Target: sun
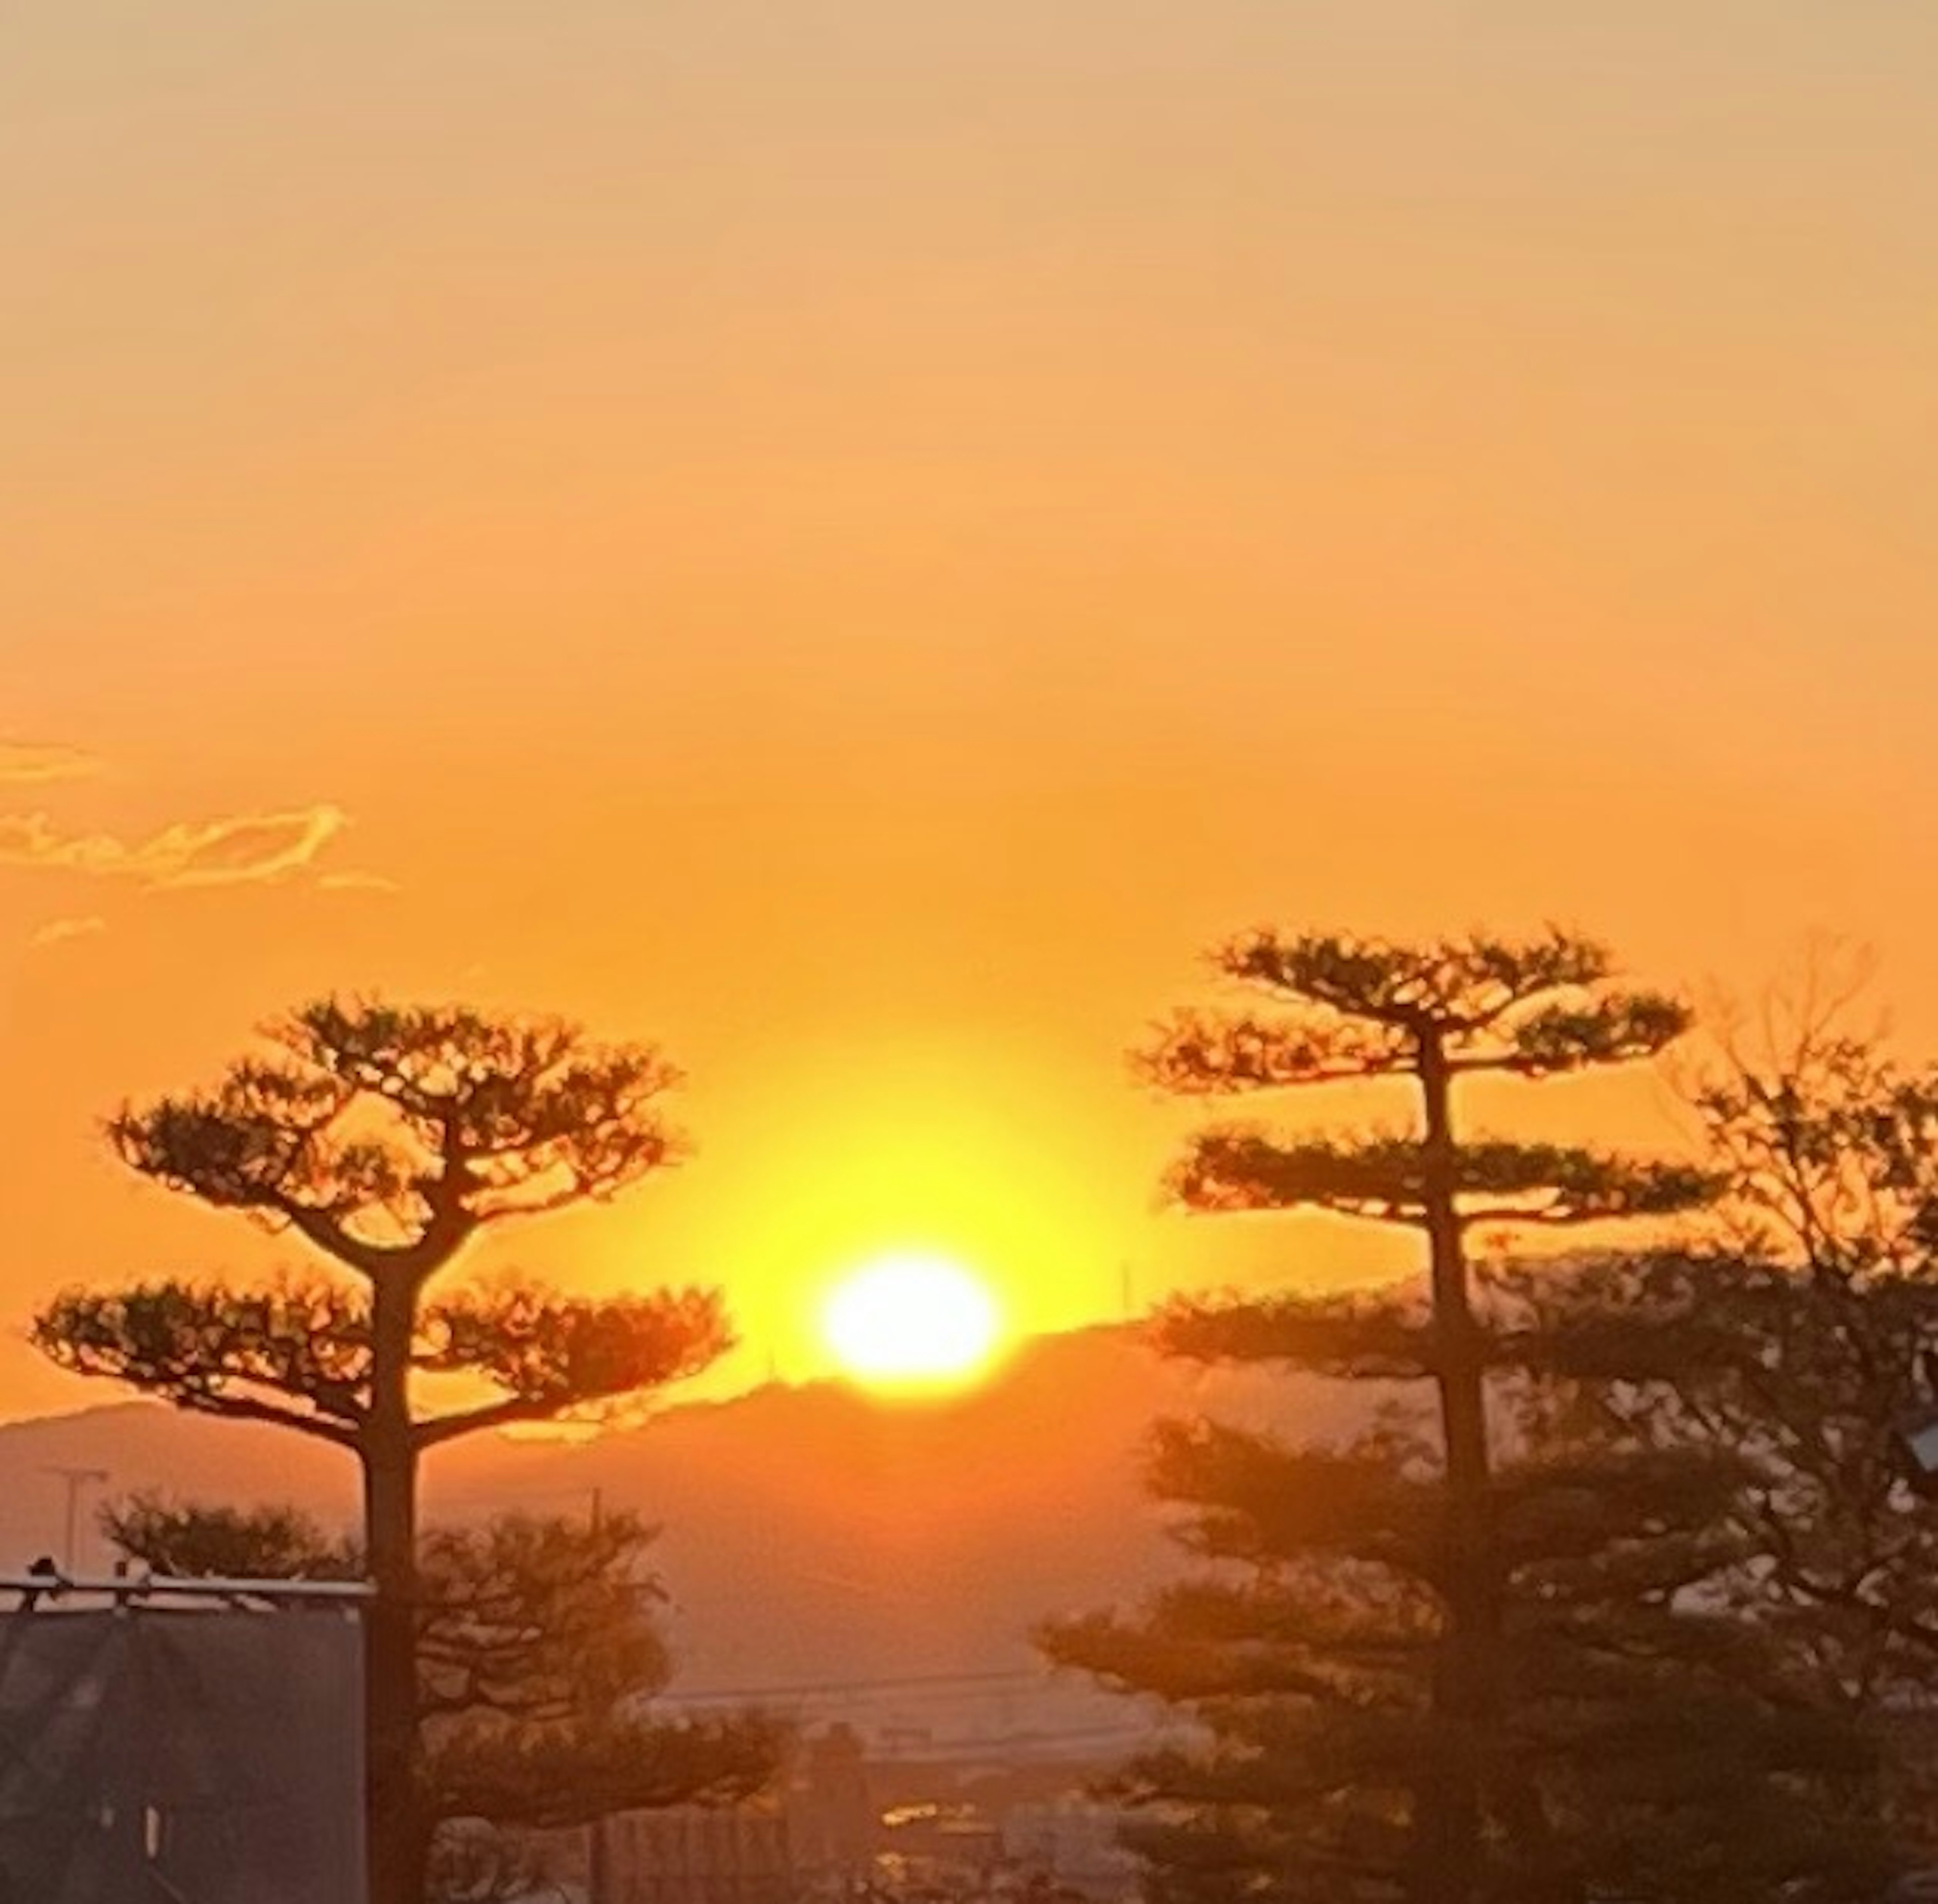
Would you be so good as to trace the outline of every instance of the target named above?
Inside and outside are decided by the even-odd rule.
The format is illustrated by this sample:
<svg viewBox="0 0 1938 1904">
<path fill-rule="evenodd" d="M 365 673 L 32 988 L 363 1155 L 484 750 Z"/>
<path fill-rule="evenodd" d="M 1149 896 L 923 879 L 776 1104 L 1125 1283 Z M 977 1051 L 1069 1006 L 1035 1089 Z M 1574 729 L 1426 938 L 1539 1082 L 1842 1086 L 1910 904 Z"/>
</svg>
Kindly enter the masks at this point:
<svg viewBox="0 0 1938 1904">
<path fill-rule="evenodd" d="M 946 1256 L 901 1252 L 884 1256 L 858 1268 L 834 1289 L 822 1313 L 822 1334 L 844 1371 L 856 1380 L 877 1386 L 937 1387 L 958 1384 L 974 1377 L 989 1359 L 1001 1329 L 998 1304 L 982 1280 Z"/>
</svg>

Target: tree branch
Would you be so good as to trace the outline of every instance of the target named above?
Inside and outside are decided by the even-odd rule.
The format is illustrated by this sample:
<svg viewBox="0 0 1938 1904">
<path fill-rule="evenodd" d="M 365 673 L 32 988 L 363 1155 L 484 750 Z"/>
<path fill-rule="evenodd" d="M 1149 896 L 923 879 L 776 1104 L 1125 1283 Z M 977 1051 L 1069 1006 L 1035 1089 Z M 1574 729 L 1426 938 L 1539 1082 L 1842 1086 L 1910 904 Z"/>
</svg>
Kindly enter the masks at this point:
<svg viewBox="0 0 1938 1904">
<path fill-rule="evenodd" d="M 419 1449 L 427 1450 L 469 1435 L 530 1423 L 540 1423 L 555 1420 L 567 1404 L 550 1396 L 510 1397 L 472 1408 L 419 1420 L 412 1429 L 413 1441 Z"/>
<path fill-rule="evenodd" d="M 280 1426 L 353 1450 L 359 1445 L 360 1436 L 357 1429 L 321 1415 L 310 1415 L 230 1392 L 216 1394 L 181 1391 L 169 1397 L 186 1411 Z"/>
</svg>

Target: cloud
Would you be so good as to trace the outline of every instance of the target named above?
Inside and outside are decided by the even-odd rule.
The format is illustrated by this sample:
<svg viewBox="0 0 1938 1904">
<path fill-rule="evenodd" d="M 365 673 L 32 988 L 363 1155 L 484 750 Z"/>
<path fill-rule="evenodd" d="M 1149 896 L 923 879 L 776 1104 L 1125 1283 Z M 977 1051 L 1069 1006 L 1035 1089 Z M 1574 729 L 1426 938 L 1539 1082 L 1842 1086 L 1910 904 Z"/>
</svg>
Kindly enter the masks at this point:
<svg viewBox="0 0 1938 1904">
<path fill-rule="evenodd" d="M 198 826 L 178 824 L 155 837 L 142 849 L 159 869 L 152 882 L 168 886 L 217 885 L 276 879 L 306 868 L 347 822 L 347 815 L 335 806 L 318 805 L 282 814 L 224 818 Z"/>
<path fill-rule="evenodd" d="M 178 823 L 138 842 L 130 842 L 108 834 L 64 834 L 47 815 L 0 815 L 0 865 L 59 869 L 97 876 L 129 878 L 151 888 L 180 888 L 259 883 L 278 880 L 307 869 L 346 822 L 346 815 L 333 806 L 321 804 L 285 812 L 224 817 L 198 823 Z"/>
<path fill-rule="evenodd" d="M 99 758 L 77 749 L 59 745 L 41 745 L 0 739 L 0 784 L 40 784 L 92 776 L 102 770 Z"/>
<path fill-rule="evenodd" d="M 80 938 L 97 935 L 107 931 L 107 921 L 98 916 L 59 918 L 44 923 L 32 934 L 29 943 L 36 947 L 47 947 Z"/>
<path fill-rule="evenodd" d="M 348 822 L 342 809 L 320 803 L 293 809 L 223 815 L 198 821 L 178 821 L 144 837 L 84 831 L 65 827 L 44 811 L 0 812 L 0 866 L 57 870 L 159 890 L 260 885 L 310 874 L 323 853 Z M 0 786 L 43 785 L 84 778 L 102 770 L 100 759 L 77 747 L 0 739 Z M 372 873 L 349 869 L 317 877 L 315 884 L 342 890 L 393 890 L 392 882 Z M 74 934 L 59 920 L 44 943 Z"/>
</svg>

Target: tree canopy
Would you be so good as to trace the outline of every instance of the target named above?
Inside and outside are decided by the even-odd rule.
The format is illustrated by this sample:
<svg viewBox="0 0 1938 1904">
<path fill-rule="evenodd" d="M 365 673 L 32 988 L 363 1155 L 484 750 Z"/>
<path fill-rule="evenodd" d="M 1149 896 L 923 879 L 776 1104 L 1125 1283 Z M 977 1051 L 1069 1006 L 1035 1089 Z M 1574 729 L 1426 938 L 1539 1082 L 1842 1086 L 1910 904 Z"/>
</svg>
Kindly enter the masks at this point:
<svg viewBox="0 0 1938 1904">
<path fill-rule="evenodd" d="M 1862 1747 L 1801 1695 L 1756 1633 L 1703 1606 L 1701 1590 L 1742 1556 L 1725 1511 L 1743 1473 L 1727 1450 L 1611 1445 L 1584 1429 L 1599 1394 L 1700 1350 L 1669 1307 L 1611 1301 L 1556 1317 L 1512 1277 L 1481 1278 L 1466 1255 L 1475 1226 L 1539 1231 L 1700 1210 L 1722 1186 L 1707 1167 L 1460 1130 L 1456 1093 L 1475 1076 L 1547 1079 L 1657 1055 L 1690 1022 L 1679 1001 L 1621 985 L 1605 948 L 1560 931 L 1519 940 L 1481 934 L 1417 945 L 1255 931 L 1217 949 L 1214 967 L 1271 1005 L 1176 1014 L 1138 1056 L 1141 1072 L 1170 1093 L 1209 1099 L 1353 1082 L 1413 1091 L 1413 1128 L 1349 1138 L 1220 1125 L 1190 1139 L 1166 1186 L 1186 1210 L 1210 1213 L 1314 1210 L 1412 1228 L 1427 1244 L 1424 1287 L 1347 1299 L 1274 1294 L 1171 1306 L 1155 1326 L 1164 1351 L 1198 1359 L 1279 1364 L 1344 1380 L 1417 1386 L 1435 1401 L 1342 1446 L 1301 1447 L 1254 1429 L 1174 1423 L 1159 1433 L 1150 1478 L 1201 1568 L 1192 1581 L 1144 1606 L 1052 1627 L 1050 1656 L 1174 1708 L 1173 1741 L 1135 1760 L 1122 1775 L 1159 1904 L 1389 1899 L 1415 1904 L 1573 1904 L 1627 1885 L 1665 1899 L 1760 1898 L 1776 1883 L 1847 1878 L 1853 1861 L 1821 1806 L 1795 1801 L 1861 1774 Z"/>
<path fill-rule="evenodd" d="M 241 1289 L 207 1281 L 167 1279 L 114 1292 L 68 1291 L 53 1299 L 35 1320 L 34 1341 L 51 1359 L 78 1374 L 112 1377 L 191 1411 L 274 1423 L 354 1450 L 369 1428 L 377 1355 L 372 1303 L 357 1290 L 332 1281 L 286 1280 L 266 1289 Z M 576 1298 L 532 1287 L 500 1285 L 422 1304 L 416 1312 L 406 1365 L 412 1376 L 462 1375 L 498 1391 L 495 1397 L 469 1406 L 414 1415 L 406 1429 L 412 1447 L 422 1451 L 474 1432 L 557 1418 L 573 1411 L 657 1388 L 704 1369 L 728 1345 L 731 1337 L 716 1293 L 691 1289 L 625 1298 Z"/>
<path fill-rule="evenodd" d="M 567 1020 L 331 997 L 302 1007 L 266 1028 L 263 1049 L 233 1061 L 214 1086 L 121 1110 L 108 1125 L 113 1147 L 129 1167 L 169 1189 L 303 1239 L 323 1260 L 324 1274 L 247 1289 L 190 1275 L 159 1276 L 120 1290 L 65 1292 L 36 1316 L 32 1339 L 61 1366 L 119 1380 L 190 1411 L 277 1426 L 327 1441 L 354 1454 L 364 1477 L 363 1552 L 377 1591 L 366 1621 L 372 1904 L 417 1904 L 428 1839 L 415 1664 L 418 1468 L 425 1453 L 465 1434 L 547 1420 L 650 1391 L 705 1368 L 731 1338 L 717 1294 L 688 1288 L 594 1300 L 558 1295 L 529 1284 L 430 1292 L 429 1286 L 485 1230 L 616 1195 L 682 1154 L 659 1107 L 678 1074 L 653 1046 L 597 1044 Z M 430 1407 L 430 1383 L 455 1377 L 484 1398 Z"/>
<path fill-rule="evenodd" d="M 604 1514 L 591 1520 L 512 1512 L 472 1525 L 431 1529 L 420 1542 L 415 1656 L 423 1748 L 419 1780 L 425 1817 L 433 1829 L 481 1820 L 503 1836 L 584 1824 L 619 1811 L 685 1803 L 728 1803 L 763 1790 L 779 1767 L 785 1735 L 780 1724 L 755 1711 L 675 1721 L 657 1715 L 651 1702 L 671 1678 L 671 1662 L 655 1616 L 666 1596 L 645 1562 L 654 1532 L 632 1514 Z M 334 1536 L 290 1508 L 182 1504 L 148 1493 L 104 1509 L 102 1529 L 122 1556 L 158 1575 L 174 1577 L 356 1578 L 366 1565 L 357 1541 Z"/>
<path fill-rule="evenodd" d="M 1938 1413 L 1933 1379 L 1938 1341 L 1938 1073 L 1898 1060 L 1876 1034 L 1851 1028 L 1852 994 L 1818 973 L 1798 992 L 1773 997 L 1751 1035 L 1726 1037 L 1688 1086 L 1729 1192 L 1706 1247 L 1674 1256 L 1581 1263 L 1536 1294 L 1556 1329 L 1578 1329 L 1584 1317 L 1643 1304 L 1674 1319 L 1678 1337 L 1703 1352 L 1662 1360 L 1643 1380 L 1605 1396 L 1598 1426 L 1604 1438 L 1642 1449 L 1730 1450 L 1748 1470 L 1726 1513 L 1742 1560 L 1718 1584 L 1737 1616 L 1779 1638 L 1790 1666 L 1858 1726 L 1876 1757 L 1879 1776 L 1865 1795 L 1866 1828 L 1884 1834 L 1899 1856 L 1938 1859 L 1938 1760 L 1919 1715 L 1938 1694 L 1938 1503 L 1912 1469 L 1904 1435 Z"/>
</svg>

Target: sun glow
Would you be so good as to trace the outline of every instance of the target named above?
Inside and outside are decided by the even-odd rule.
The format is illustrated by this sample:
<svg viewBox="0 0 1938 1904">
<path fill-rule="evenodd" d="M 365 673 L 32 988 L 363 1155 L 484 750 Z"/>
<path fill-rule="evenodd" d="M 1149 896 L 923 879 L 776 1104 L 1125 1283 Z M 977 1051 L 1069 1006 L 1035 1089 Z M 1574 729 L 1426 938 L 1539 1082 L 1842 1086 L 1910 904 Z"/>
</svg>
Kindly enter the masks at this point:
<svg viewBox="0 0 1938 1904">
<path fill-rule="evenodd" d="M 983 1282 L 960 1265 L 940 1256 L 898 1253 L 878 1259 L 855 1271 L 833 1291 L 822 1313 L 822 1335 L 846 1374 L 875 1386 L 949 1386 L 971 1379 L 989 1362 L 1000 1332 L 1001 1319 L 995 1301 Z"/>
</svg>

